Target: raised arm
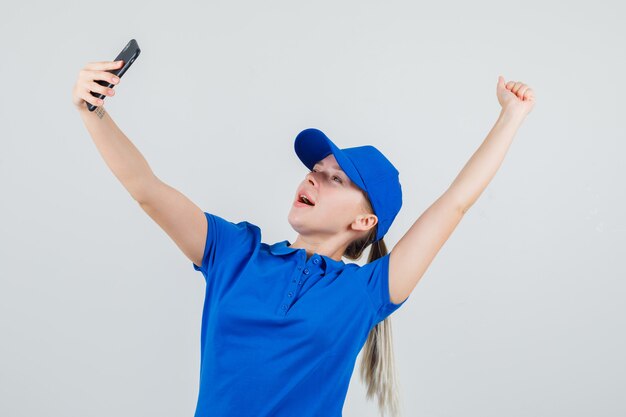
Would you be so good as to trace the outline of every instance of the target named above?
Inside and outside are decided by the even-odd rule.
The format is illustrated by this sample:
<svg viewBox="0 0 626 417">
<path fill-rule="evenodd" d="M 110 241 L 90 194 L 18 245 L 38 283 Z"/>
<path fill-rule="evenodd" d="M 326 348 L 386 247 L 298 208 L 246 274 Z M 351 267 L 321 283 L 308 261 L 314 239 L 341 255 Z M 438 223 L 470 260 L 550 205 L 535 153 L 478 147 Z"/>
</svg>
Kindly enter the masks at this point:
<svg viewBox="0 0 626 417">
<path fill-rule="evenodd" d="M 77 109 L 96 147 L 109 168 L 136 201 L 146 184 L 154 175 L 145 158 L 120 129 L 106 111 L 103 106 L 103 101 L 91 95 L 89 91 L 98 92 L 111 97 L 115 94 L 113 90 L 100 85 L 95 81 L 102 80 L 118 85 L 121 80 L 108 71 L 120 67 L 122 61 L 114 62 L 105 61 L 89 63 L 80 71 L 72 93 L 72 102 Z M 98 106 L 92 113 L 88 109 L 86 101 Z"/>
<path fill-rule="evenodd" d="M 398 303 L 406 299 L 415 287 L 434 258 L 467 211 L 478 198 L 494 176 L 501 164 L 519 127 L 536 102 L 534 93 L 526 84 L 511 81 L 505 84 L 503 79 L 500 75 L 497 86 L 497 97 L 502 107 L 499 117 L 483 142 L 468 161 L 450 186 L 414 223 L 394 247 L 390 253 L 389 266 L 390 295 L 391 301 Z"/>
<path fill-rule="evenodd" d="M 155 176 L 146 160 L 140 152 L 119 128 L 105 110 L 102 101 L 91 95 L 89 91 L 99 92 L 111 96 L 115 94 L 93 80 L 105 80 L 115 84 L 114 75 L 106 70 L 116 68 L 117 63 L 105 62 L 88 63 L 80 72 L 72 96 L 72 102 L 76 107 L 96 147 L 107 165 L 133 198 L 141 207 L 168 235 L 192 262 L 201 265 L 204 251 L 208 224 L 203 211 L 183 194 L 163 182 Z M 87 108 L 86 101 L 101 107 L 91 112 Z"/>
</svg>

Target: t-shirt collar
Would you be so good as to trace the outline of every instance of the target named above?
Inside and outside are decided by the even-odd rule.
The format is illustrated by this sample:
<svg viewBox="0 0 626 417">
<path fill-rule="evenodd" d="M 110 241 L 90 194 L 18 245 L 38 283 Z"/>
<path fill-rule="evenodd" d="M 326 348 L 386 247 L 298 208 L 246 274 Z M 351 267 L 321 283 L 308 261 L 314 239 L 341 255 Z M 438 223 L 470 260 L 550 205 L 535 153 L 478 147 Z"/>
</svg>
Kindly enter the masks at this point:
<svg viewBox="0 0 626 417">
<path fill-rule="evenodd" d="M 301 250 L 306 250 L 302 248 L 293 248 L 288 245 L 292 244 L 287 240 L 284 240 L 273 244 L 269 246 L 270 252 L 276 255 L 284 255 Z M 329 268 L 337 269 L 342 267 L 346 264 L 342 260 L 338 261 L 334 259 L 324 255 L 318 255 L 323 259 L 325 266 L 325 271 Z"/>
</svg>

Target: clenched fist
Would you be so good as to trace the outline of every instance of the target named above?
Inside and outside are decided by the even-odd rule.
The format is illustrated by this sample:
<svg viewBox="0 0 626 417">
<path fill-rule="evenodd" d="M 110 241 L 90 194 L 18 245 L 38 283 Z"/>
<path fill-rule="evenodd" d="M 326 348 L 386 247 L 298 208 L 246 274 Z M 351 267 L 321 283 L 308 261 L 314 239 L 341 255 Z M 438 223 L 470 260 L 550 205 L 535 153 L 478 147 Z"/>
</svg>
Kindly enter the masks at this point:
<svg viewBox="0 0 626 417">
<path fill-rule="evenodd" d="M 527 85 L 521 82 L 510 81 L 505 84 L 503 76 L 499 76 L 497 86 L 497 97 L 499 102 L 503 109 L 510 110 L 519 113 L 524 116 L 530 113 L 535 103 L 535 98 L 534 91 Z"/>
</svg>

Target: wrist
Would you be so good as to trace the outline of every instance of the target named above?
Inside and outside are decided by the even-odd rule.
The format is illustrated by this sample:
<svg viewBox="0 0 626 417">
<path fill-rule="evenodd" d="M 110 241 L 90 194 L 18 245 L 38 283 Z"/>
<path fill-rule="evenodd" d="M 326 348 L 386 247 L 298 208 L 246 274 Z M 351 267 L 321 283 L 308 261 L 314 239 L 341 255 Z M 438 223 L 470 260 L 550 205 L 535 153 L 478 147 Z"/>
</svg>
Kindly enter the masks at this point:
<svg viewBox="0 0 626 417">
<path fill-rule="evenodd" d="M 91 116 L 92 114 L 97 116 L 101 119 L 104 117 L 105 111 L 103 104 L 97 107 L 92 111 L 89 110 L 87 102 L 83 102 L 80 106 L 75 106 L 77 110 L 81 116 L 86 117 Z"/>
<path fill-rule="evenodd" d="M 80 103 L 82 104 L 76 105 L 75 103 L 74 106 L 77 110 L 77 111 L 81 112 L 86 111 L 88 112 L 87 103 L 84 101 Z"/>
<path fill-rule="evenodd" d="M 507 122 L 513 122 L 511 123 L 521 124 L 525 118 L 526 114 L 518 109 L 513 108 L 511 105 L 507 107 L 502 107 L 499 118 Z"/>
</svg>

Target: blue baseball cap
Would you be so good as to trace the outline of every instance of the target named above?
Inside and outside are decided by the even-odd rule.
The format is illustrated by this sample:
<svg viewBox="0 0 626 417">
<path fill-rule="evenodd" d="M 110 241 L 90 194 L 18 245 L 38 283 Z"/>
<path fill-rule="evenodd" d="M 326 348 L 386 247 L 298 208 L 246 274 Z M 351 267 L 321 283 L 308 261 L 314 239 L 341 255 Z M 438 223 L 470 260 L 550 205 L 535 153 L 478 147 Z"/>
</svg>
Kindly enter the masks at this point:
<svg viewBox="0 0 626 417">
<path fill-rule="evenodd" d="M 374 212 L 378 219 L 376 241 L 383 238 L 402 206 L 402 192 L 399 180 L 399 172 L 387 158 L 374 146 L 369 145 L 340 149 L 320 130 L 314 128 L 309 128 L 300 132 L 295 138 L 294 147 L 296 153 L 299 158 L 310 171 L 315 164 L 332 153 L 340 166 L 353 183 L 366 192 Z"/>
</svg>

